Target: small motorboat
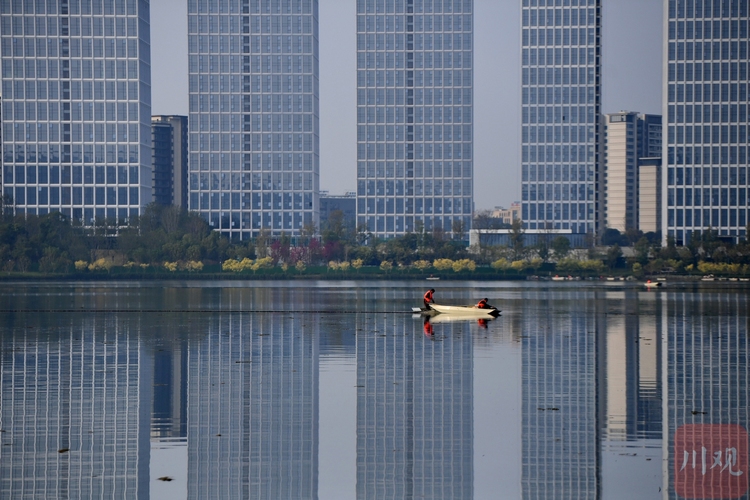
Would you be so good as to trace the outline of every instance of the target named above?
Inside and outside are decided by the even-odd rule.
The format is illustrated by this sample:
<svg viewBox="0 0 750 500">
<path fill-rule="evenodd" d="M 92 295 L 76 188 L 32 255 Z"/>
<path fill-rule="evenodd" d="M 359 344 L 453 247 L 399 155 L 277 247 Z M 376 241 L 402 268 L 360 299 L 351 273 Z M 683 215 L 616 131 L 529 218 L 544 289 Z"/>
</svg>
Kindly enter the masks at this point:
<svg viewBox="0 0 750 500">
<path fill-rule="evenodd" d="M 495 318 L 495 317 L 499 316 L 501 311 L 494 307 L 486 308 L 480 308 L 473 306 L 457 306 L 449 305 L 431 304 L 431 308 L 441 314 L 448 314 L 456 316 L 460 316 L 476 318 L 489 317 Z"/>
<path fill-rule="evenodd" d="M 643 284 L 647 288 L 657 288 L 662 286 L 663 284 L 662 282 L 658 281 L 654 282 L 654 281 L 649 280 Z"/>
</svg>

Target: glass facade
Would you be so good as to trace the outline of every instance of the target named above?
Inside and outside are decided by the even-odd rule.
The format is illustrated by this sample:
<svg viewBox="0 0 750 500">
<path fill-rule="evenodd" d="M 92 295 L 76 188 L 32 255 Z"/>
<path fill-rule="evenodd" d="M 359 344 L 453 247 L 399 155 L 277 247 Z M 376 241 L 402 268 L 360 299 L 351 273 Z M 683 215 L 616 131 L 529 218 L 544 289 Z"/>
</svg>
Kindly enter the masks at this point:
<svg viewBox="0 0 750 500">
<path fill-rule="evenodd" d="M 274 234 L 298 234 L 305 225 L 318 224 L 319 163 L 318 62 L 318 0 L 188 0 L 189 101 L 190 142 L 189 209 L 200 213 L 214 228 L 237 238 L 245 239 L 258 234 L 261 229 L 267 229 Z"/>
<path fill-rule="evenodd" d="M 0 2 L 0 39 L 2 57 L 3 193 L 13 199 L 17 212 L 42 215 L 56 210 L 88 225 L 98 218 L 125 221 L 151 201 L 151 172 L 149 2 L 145 0 L 14 0 Z"/>
<path fill-rule="evenodd" d="M 748 118 L 748 2 L 737 0 L 726 1 L 694 0 L 666 0 L 665 37 L 664 113 L 667 134 L 664 143 L 665 170 L 663 237 L 674 237 L 677 243 L 688 244 L 693 235 L 711 229 L 723 236 L 743 237 L 746 233 L 747 220 L 748 163 L 747 138 Z"/>
<path fill-rule="evenodd" d="M 569 229 L 574 233 L 597 234 L 600 218 L 599 201 L 601 45 L 600 41 L 601 19 L 601 0 L 522 0 L 522 219 L 526 229 Z"/>
<path fill-rule="evenodd" d="M 473 202 L 473 0 L 357 0 L 357 225 L 380 237 L 390 237 L 421 229 L 463 232 L 469 230 Z"/>
</svg>

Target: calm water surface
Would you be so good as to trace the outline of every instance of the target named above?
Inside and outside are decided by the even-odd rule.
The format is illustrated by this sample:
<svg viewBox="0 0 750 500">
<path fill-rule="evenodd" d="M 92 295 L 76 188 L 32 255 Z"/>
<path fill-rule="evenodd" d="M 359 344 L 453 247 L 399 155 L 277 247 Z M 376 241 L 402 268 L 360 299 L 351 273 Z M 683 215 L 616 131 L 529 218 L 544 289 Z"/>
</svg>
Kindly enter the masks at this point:
<svg viewBox="0 0 750 500">
<path fill-rule="evenodd" d="M 0 297 L 0 498 L 319 498 L 324 499 L 477 498 L 748 498 L 748 291 L 716 288 L 646 290 L 627 283 L 317 282 L 232 282 L 56 283 L 1 283 Z M 426 284 L 436 286 L 438 303 L 465 304 L 486 296 L 503 310 L 502 317 L 484 324 L 473 320 L 425 322 L 408 311 L 419 304 Z"/>
</svg>

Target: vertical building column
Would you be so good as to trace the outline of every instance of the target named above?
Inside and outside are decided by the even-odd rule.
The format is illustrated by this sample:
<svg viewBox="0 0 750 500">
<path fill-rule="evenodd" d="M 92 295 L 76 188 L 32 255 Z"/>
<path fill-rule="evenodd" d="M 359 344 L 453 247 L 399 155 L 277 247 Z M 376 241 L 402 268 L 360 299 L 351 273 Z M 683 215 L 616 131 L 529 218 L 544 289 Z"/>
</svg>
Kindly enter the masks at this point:
<svg viewBox="0 0 750 500">
<path fill-rule="evenodd" d="M 380 237 L 392 237 L 411 232 L 431 231 L 462 238 L 470 227 L 473 197 L 473 1 L 448 4 L 407 0 L 393 4 L 384 0 L 369 2 L 359 0 L 357 7 L 357 225 Z"/>
<path fill-rule="evenodd" d="M 257 236 L 263 229 L 275 235 L 287 234 L 299 235 L 304 227 L 319 226 L 319 215 L 318 5 L 317 0 L 256 2 L 243 0 L 237 8 L 215 0 L 202 4 L 189 4 L 188 35 L 191 137 L 190 143 L 189 207 L 203 216 L 214 229 L 241 239 Z"/>
<path fill-rule="evenodd" d="M 599 194 L 602 182 L 600 168 L 601 41 L 601 0 L 584 0 L 573 6 L 531 6 L 524 2 L 522 8 L 522 138 L 521 142 L 522 218 L 526 229 L 569 229 L 575 234 L 598 235 L 604 210 L 600 205 Z"/>
</svg>

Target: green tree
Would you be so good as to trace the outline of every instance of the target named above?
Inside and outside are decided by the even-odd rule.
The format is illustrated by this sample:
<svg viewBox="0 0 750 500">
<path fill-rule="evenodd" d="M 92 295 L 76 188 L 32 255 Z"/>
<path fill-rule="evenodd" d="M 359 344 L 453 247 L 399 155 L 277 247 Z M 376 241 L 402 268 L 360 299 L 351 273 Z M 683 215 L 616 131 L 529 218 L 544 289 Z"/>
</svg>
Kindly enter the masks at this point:
<svg viewBox="0 0 750 500">
<path fill-rule="evenodd" d="M 515 219 L 511 226 L 510 241 L 510 245 L 513 252 L 513 259 L 517 260 L 523 257 L 524 253 L 524 229 L 521 220 Z"/>
<path fill-rule="evenodd" d="M 464 241 L 465 229 L 463 221 L 461 219 L 457 219 L 453 221 L 452 225 L 453 239 L 457 241 Z"/>
<path fill-rule="evenodd" d="M 563 236 L 558 236 L 552 241 L 551 245 L 555 258 L 558 260 L 566 257 L 570 251 L 571 246 L 570 241 L 567 237 Z"/>
<path fill-rule="evenodd" d="M 357 226 L 356 235 L 356 241 L 357 245 L 362 246 L 366 245 L 372 241 L 372 234 L 369 230 L 366 224 L 361 224 Z"/>
<path fill-rule="evenodd" d="M 611 270 L 621 266 L 623 253 L 619 245 L 615 244 L 616 245 L 611 246 L 607 251 L 606 261 L 609 268 Z"/>
<path fill-rule="evenodd" d="M 343 211 L 339 210 L 333 210 L 330 214 L 328 219 L 321 226 L 321 234 L 323 243 L 345 241 L 347 234 L 347 230 Z"/>
<path fill-rule="evenodd" d="M 9 223 L 12 219 L 15 212 L 15 205 L 12 197 L 8 195 L 0 195 L 0 222 Z"/>
<path fill-rule="evenodd" d="M 268 247 L 270 240 L 270 229 L 266 228 L 262 228 L 259 232 L 255 240 L 255 249 L 256 257 L 259 259 L 265 258 L 268 254 Z"/>
<path fill-rule="evenodd" d="M 535 246 L 538 255 L 542 262 L 546 262 L 549 258 L 550 254 L 550 247 L 547 235 L 540 235 L 537 243 Z"/>
<path fill-rule="evenodd" d="M 635 261 L 641 264 L 641 266 L 645 265 L 648 262 L 650 250 L 650 245 L 647 239 L 644 237 L 637 241 L 634 247 L 635 253 Z"/>
<path fill-rule="evenodd" d="M 176 233 L 181 227 L 183 212 L 180 207 L 170 206 L 161 209 L 160 218 L 160 222 L 161 228 L 168 234 Z"/>
</svg>

